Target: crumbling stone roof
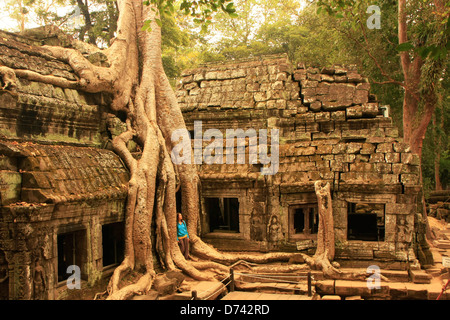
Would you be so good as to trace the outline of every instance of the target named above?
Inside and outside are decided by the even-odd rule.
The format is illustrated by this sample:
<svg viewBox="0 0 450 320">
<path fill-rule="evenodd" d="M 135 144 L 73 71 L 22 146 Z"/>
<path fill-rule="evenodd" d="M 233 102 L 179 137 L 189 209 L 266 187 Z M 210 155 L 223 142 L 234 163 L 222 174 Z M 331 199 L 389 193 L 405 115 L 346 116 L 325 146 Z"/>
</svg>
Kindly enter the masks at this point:
<svg viewBox="0 0 450 320">
<path fill-rule="evenodd" d="M 108 199 L 125 199 L 127 192 L 127 187 L 129 175 L 119 157 L 109 150 L 87 147 L 48 145 L 37 144 L 29 142 L 20 143 L 16 142 L 0 142 L 0 153 L 11 158 L 16 158 L 19 163 L 19 172 L 22 176 L 21 183 L 21 201 L 28 203 L 54 203 Z"/>
</svg>

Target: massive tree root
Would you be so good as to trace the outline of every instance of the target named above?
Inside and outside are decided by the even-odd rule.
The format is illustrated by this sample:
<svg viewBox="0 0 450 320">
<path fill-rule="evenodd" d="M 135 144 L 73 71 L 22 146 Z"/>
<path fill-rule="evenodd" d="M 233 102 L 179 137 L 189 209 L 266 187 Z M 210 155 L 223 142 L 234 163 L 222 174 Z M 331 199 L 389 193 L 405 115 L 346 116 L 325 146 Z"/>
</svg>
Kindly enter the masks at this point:
<svg viewBox="0 0 450 320">
<path fill-rule="evenodd" d="M 120 14 L 118 24 L 117 37 L 111 47 L 104 51 L 110 63 L 109 67 L 93 66 L 77 49 L 44 46 L 45 53 L 70 64 L 80 80 L 70 82 L 56 76 L 40 77 L 34 73 L 17 70 L 16 75 L 64 87 L 75 88 L 89 92 L 109 92 L 114 98 L 111 107 L 113 112 L 121 111 L 127 115 L 127 131 L 113 139 L 113 149 L 123 160 L 130 172 L 125 220 L 125 257 L 120 266 L 115 269 L 108 286 L 109 299 L 129 299 L 134 295 L 149 292 L 156 274 L 152 247 L 156 250 L 160 264 L 167 270 L 181 269 L 184 273 L 196 280 L 214 280 L 213 276 L 201 270 L 214 270 L 219 277 L 226 275 L 233 263 L 245 260 L 248 266 L 252 263 L 266 263 L 276 261 L 288 261 L 295 253 L 241 254 L 222 253 L 202 241 L 197 234 L 199 207 L 199 178 L 194 164 L 173 165 L 170 155 L 173 145 L 171 138 L 174 130 L 185 128 L 185 123 L 174 93 L 164 72 L 161 57 L 161 29 L 155 21 L 159 12 L 150 6 L 144 6 L 142 1 L 123 0 L 118 2 Z M 329 185 L 318 182 L 316 186 L 320 215 L 317 253 L 312 257 L 304 256 L 305 262 L 313 268 L 318 268 L 331 277 L 344 277 L 330 262 L 334 257 L 334 231 Z M 191 240 L 191 253 L 203 261 L 186 261 L 179 248 L 176 239 L 176 191 L 181 188 L 182 212 L 188 222 L 188 229 Z M 136 283 L 121 288 L 121 279 L 131 271 L 135 271 L 143 275 Z M 140 159 L 135 158 L 126 146 L 131 139 L 143 149 Z M 7 81 L 5 85 L 14 86 L 14 77 L 9 70 L 2 68 L 0 72 Z M 152 20 L 150 32 L 140 30 L 145 20 Z M 156 225 L 156 243 L 152 243 L 151 230 L 152 220 Z"/>
</svg>

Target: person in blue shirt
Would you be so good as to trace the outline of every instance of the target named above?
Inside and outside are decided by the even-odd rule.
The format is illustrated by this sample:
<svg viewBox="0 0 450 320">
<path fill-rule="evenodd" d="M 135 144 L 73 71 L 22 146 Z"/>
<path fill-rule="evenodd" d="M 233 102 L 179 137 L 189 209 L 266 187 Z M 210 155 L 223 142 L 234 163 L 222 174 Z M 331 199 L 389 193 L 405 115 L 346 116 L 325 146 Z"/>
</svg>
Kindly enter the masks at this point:
<svg viewBox="0 0 450 320">
<path fill-rule="evenodd" d="M 189 259 L 189 234 L 188 234 L 186 222 L 184 221 L 181 213 L 177 213 L 177 238 L 180 249 L 185 258 L 185 259 Z"/>
</svg>

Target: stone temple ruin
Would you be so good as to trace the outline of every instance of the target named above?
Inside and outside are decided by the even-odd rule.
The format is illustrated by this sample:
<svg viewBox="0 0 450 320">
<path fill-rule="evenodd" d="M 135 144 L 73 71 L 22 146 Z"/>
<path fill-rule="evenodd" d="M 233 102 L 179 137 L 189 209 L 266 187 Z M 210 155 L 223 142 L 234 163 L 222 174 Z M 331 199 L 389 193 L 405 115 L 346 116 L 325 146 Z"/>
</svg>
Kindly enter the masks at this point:
<svg viewBox="0 0 450 320">
<path fill-rule="evenodd" d="M 189 131 L 195 132 L 195 121 L 201 121 L 203 134 L 209 129 L 217 129 L 225 135 L 227 129 L 279 129 L 279 166 L 275 175 L 262 175 L 260 171 L 268 164 L 248 162 L 248 153 L 254 141 L 247 137 L 244 148 L 224 149 L 228 153 L 247 155 L 244 163 L 198 164 L 201 183 L 201 222 L 199 226 L 201 237 L 221 250 L 246 251 L 295 251 L 314 252 L 318 222 L 314 182 L 321 179 L 329 182 L 332 190 L 336 245 L 336 260 L 344 266 L 367 266 L 371 264 L 394 269 L 411 268 L 426 256 L 421 246 L 424 230 L 419 218 L 417 202 L 421 189 L 419 182 L 419 160 L 401 140 L 390 118 L 371 94 L 369 81 L 350 67 L 312 68 L 294 67 L 284 55 L 208 65 L 184 73 L 176 93 Z M 22 78 L 18 74 L 17 87 L 0 89 L 0 299 L 60 299 L 66 292 L 67 266 L 79 265 L 83 283 L 94 283 L 120 262 L 123 256 L 124 236 L 124 207 L 127 193 L 128 171 L 118 156 L 110 150 L 110 139 L 125 129 L 119 116 L 108 113 L 109 96 L 102 94 L 90 94 Z M 17 70 L 31 70 L 43 76 L 53 74 L 73 81 L 76 77 L 70 66 L 47 55 L 40 45 L 45 43 L 62 44 L 61 38 L 48 35 L 33 38 L 0 32 L 0 65 Z M 211 143 L 204 138 L 199 145 L 193 138 L 192 145 L 197 151 Z M 90 60 L 105 63 L 100 56 L 90 55 Z"/>
<path fill-rule="evenodd" d="M 227 129 L 258 130 L 279 128 L 279 169 L 275 175 L 261 175 L 260 170 L 268 165 L 249 162 L 249 150 L 255 142 L 246 137 L 244 150 L 234 143 L 234 148 L 224 148 L 225 152 L 235 155 L 245 154 L 246 161 L 198 165 L 202 188 L 202 212 L 201 233 L 204 240 L 223 250 L 302 250 L 314 252 L 318 222 L 317 215 L 317 198 L 314 191 L 314 181 L 321 180 L 329 182 L 332 190 L 337 260 L 347 266 L 366 265 L 368 261 L 376 261 L 380 266 L 403 268 L 416 263 L 416 259 L 425 254 L 417 246 L 419 229 L 417 200 L 421 190 L 419 182 L 419 160 L 401 140 L 386 111 L 370 92 L 370 83 L 354 69 L 335 66 L 330 68 L 294 67 L 284 55 L 244 61 L 205 65 L 194 70 L 185 71 L 177 90 L 177 95 L 188 129 L 194 136 L 193 148 L 207 147 L 212 141 L 203 137 L 201 145 L 194 140 L 202 136 L 195 132 L 195 121 L 200 121 L 203 133 L 211 128 L 221 131 L 225 141 Z"/>
</svg>

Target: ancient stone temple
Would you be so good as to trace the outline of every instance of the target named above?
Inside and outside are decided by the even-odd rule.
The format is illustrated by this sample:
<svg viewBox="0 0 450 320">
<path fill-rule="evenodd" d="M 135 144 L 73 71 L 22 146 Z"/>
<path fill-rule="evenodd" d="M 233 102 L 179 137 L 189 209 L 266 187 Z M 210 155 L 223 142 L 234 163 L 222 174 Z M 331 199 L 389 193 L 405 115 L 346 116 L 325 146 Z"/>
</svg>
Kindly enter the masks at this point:
<svg viewBox="0 0 450 320">
<path fill-rule="evenodd" d="M 284 55 L 208 65 L 184 73 L 176 93 L 191 137 L 193 159 L 197 162 L 201 184 L 200 190 L 201 208 L 199 229 L 201 237 L 221 250 L 246 251 L 302 251 L 314 254 L 317 239 L 318 211 L 314 183 L 321 179 L 331 185 L 337 260 L 344 266 L 377 265 L 382 268 L 406 269 L 416 264 L 423 254 L 418 243 L 424 235 L 417 203 L 421 188 L 419 182 L 419 160 L 401 140 L 385 107 L 381 106 L 370 92 L 370 83 L 354 69 L 341 67 L 319 68 L 294 67 Z M 90 94 L 45 83 L 45 76 L 54 75 L 70 81 L 77 79 L 70 65 L 51 57 L 41 45 L 46 44 L 66 46 L 64 35 L 43 28 L 26 36 L 0 32 L 0 299 L 61 299 L 70 289 L 67 283 L 79 275 L 81 286 L 94 283 L 121 262 L 124 252 L 124 218 L 129 172 L 119 157 L 111 150 L 110 139 L 127 129 L 120 116 L 108 113 L 111 97 L 105 94 Z M 85 55 L 93 63 L 108 64 L 103 55 L 86 51 Z M 15 70 L 17 81 L 11 83 L 2 66 Z"/>
<path fill-rule="evenodd" d="M 0 299 L 57 299 L 65 293 L 69 277 L 79 275 L 83 284 L 95 282 L 107 268 L 121 262 L 124 242 L 123 235 L 124 206 L 127 194 L 128 171 L 115 153 L 104 148 L 109 136 L 114 133 L 115 118 L 105 112 L 107 96 L 87 94 L 71 89 L 65 89 L 40 82 L 47 75 L 55 75 L 72 81 L 76 78 L 70 66 L 49 56 L 39 46 L 43 41 L 0 32 L 0 64 L 18 71 L 16 87 L 12 89 L 3 75 L 0 93 L 0 198 L 1 202 L 0 225 Z M 20 70 L 29 70 L 36 72 L 36 81 L 20 77 Z M 77 270 L 69 266 L 78 266 Z"/>
<path fill-rule="evenodd" d="M 421 189 L 419 182 L 419 159 L 401 139 L 389 116 L 389 108 L 381 105 L 370 92 L 370 83 L 354 69 L 336 66 L 327 68 L 294 67 L 285 56 L 271 57 L 250 60 L 212 64 L 184 72 L 177 94 L 188 129 L 193 139 L 194 159 L 199 158 L 198 165 L 201 182 L 201 197 L 202 205 L 201 234 L 206 241 L 223 250 L 302 250 L 313 253 L 316 245 L 318 221 L 317 198 L 314 191 L 314 181 L 323 180 L 331 185 L 337 260 L 344 266 L 366 266 L 373 264 L 383 267 L 403 269 L 416 264 L 421 252 L 417 248 L 418 220 L 417 198 Z M 265 152 L 255 162 L 255 147 Z"/>
</svg>

